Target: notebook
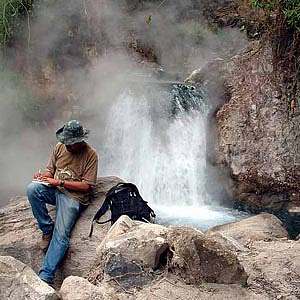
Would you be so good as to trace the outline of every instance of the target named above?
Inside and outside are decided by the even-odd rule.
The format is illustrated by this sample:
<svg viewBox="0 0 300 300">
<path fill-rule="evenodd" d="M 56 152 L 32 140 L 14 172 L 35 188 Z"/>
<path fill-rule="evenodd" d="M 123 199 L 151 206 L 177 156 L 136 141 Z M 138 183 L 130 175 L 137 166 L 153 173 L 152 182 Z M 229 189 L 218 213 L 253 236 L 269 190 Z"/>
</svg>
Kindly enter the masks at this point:
<svg viewBox="0 0 300 300">
<path fill-rule="evenodd" d="M 37 183 L 39 183 L 47 186 L 51 186 L 51 184 L 47 182 L 35 179 L 33 180 L 32 181 L 32 182 Z"/>
</svg>

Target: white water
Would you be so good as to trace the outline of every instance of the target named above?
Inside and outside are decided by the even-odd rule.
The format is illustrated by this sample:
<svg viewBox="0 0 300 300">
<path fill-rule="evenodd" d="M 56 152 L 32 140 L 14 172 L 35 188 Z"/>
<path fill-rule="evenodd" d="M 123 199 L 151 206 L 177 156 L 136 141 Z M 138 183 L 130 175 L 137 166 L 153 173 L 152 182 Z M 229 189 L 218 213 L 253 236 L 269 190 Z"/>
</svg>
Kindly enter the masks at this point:
<svg viewBox="0 0 300 300">
<path fill-rule="evenodd" d="M 105 145 L 104 154 L 105 159 L 104 164 L 101 168 L 106 175 L 116 175 L 137 185 L 143 197 L 156 212 L 160 223 L 183 224 L 192 225 L 204 229 L 219 224 L 233 221 L 240 215 L 235 212 L 227 209 L 221 209 L 215 205 L 205 190 L 206 175 L 206 138 L 205 129 L 207 110 L 200 111 L 192 109 L 188 112 L 183 109 L 177 96 L 175 103 L 177 110 L 176 114 L 170 117 L 170 96 L 168 92 L 157 92 L 154 96 L 146 93 L 141 96 L 136 95 L 127 90 L 119 97 L 110 110 L 103 144 Z"/>
</svg>

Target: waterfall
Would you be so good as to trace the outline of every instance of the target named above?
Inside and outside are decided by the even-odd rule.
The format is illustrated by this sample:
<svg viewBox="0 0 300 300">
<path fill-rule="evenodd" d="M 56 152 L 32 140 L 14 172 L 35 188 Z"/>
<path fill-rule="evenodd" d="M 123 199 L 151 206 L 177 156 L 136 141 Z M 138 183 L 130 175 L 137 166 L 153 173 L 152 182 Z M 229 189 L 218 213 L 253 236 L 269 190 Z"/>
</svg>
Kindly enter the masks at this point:
<svg viewBox="0 0 300 300">
<path fill-rule="evenodd" d="M 221 212 L 211 207 L 212 201 L 207 193 L 205 188 L 206 176 L 206 121 L 209 110 L 209 106 L 204 91 L 198 90 L 179 84 L 172 84 L 166 87 L 146 86 L 125 89 L 112 106 L 109 113 L 103 142 L 104 146 L 104 160 L 101 167 L 103 173 L 107 175 L 115 174 L 127 181 L 135 183 L 138 187 L 143 197 L 158 213 L 159 219 L 163 222 L 191 224 L 205 223 L 206 228 L 210 226 L 212 222 L 220 223 L 220 218 L 224 220 L 224 210 Z M 226 221 L 234 220 L 235 216 L 227 214 Z"/>
</svg>

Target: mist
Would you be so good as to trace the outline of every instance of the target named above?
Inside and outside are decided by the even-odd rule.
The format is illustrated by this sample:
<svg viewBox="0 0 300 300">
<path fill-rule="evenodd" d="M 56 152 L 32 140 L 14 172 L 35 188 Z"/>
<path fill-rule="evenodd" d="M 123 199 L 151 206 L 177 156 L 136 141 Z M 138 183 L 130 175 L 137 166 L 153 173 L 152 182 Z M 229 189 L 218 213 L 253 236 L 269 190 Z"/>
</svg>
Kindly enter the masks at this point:
<svg viewBox="0 0 300 300">
<path fill-rule="evenodd" d="M 25 25 L 23 35 L 18 42 L 19 52 L 11 50 L 8 63 L 4 62 L 1 70 L 0 121 L 0 136 L 1 152 L 0 165 L 3 172 L 0 181 L 0 206 L 6 203 L 11 196 L 25 194 L 26 186 L 30 181 L 34 172 L 45 167 L 50 152 L 55 143 L 55 130 L 69 120 L 76 118 L 91 130 L 90 143 L 100 153 L 99 176 L 102 174 L 101 164 L 106 158 L 101 155 L 109 111 L 125 89 L 129 86 L 138 96 L 147 81 L 147 89 L 158 72 L 163 70 L 163 75 L 172 80 L 183 81 L 193 70 L 203 67 L 208 61 L 218 58 L 227 59 L 247 45 L 245 34 L 235 29 L 226 29 L 212 32 L 201 14 L 201 1 L 146 1 L 128 6 L 126 1 L 58 1 L 51 5 L 44 2 L 37 8 L 31 21 L 30 38 L 28 43 L 28 29 Z M 17 64 L 27 71 L 16 76 Z M 152 89 L 165 89 L 155 84 Z M 10 79 L 10 73 L 15 78 Z"/>
</svg>

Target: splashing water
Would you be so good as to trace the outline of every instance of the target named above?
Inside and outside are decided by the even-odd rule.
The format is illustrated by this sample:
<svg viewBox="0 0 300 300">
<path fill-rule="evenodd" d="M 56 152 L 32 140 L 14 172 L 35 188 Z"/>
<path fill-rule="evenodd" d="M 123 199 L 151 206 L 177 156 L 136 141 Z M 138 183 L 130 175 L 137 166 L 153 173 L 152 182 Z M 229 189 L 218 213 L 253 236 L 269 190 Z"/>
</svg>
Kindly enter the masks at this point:
<svg viewBox="0 0 300 300">
<path fill-rule="evenodd" d="M 116 174 L 127 181 L 135 183 L 138 187 L 144 199 L 149 202 L 156 212 L 160 223 L 169 224 L 184 224 L 191 225 L 205 229 L 215 225 L 236 220 L 241 215 L 234 211 L 214 206 L 205 188 L 206 176 L 206 135 L 205 131 L 207 115 L 210 107 L 205 102 L 205 92 L 197 91 L 182 85 L 175 84 L 165 89 L 144 88 L 143 92 L 138 94 L 129 89 L 123 92 L 110 110 L 103 144 L 105 145 L 104 154 L 105 160 L 102 167 L 103 172 L 107 175 Z"/>
</svg>

